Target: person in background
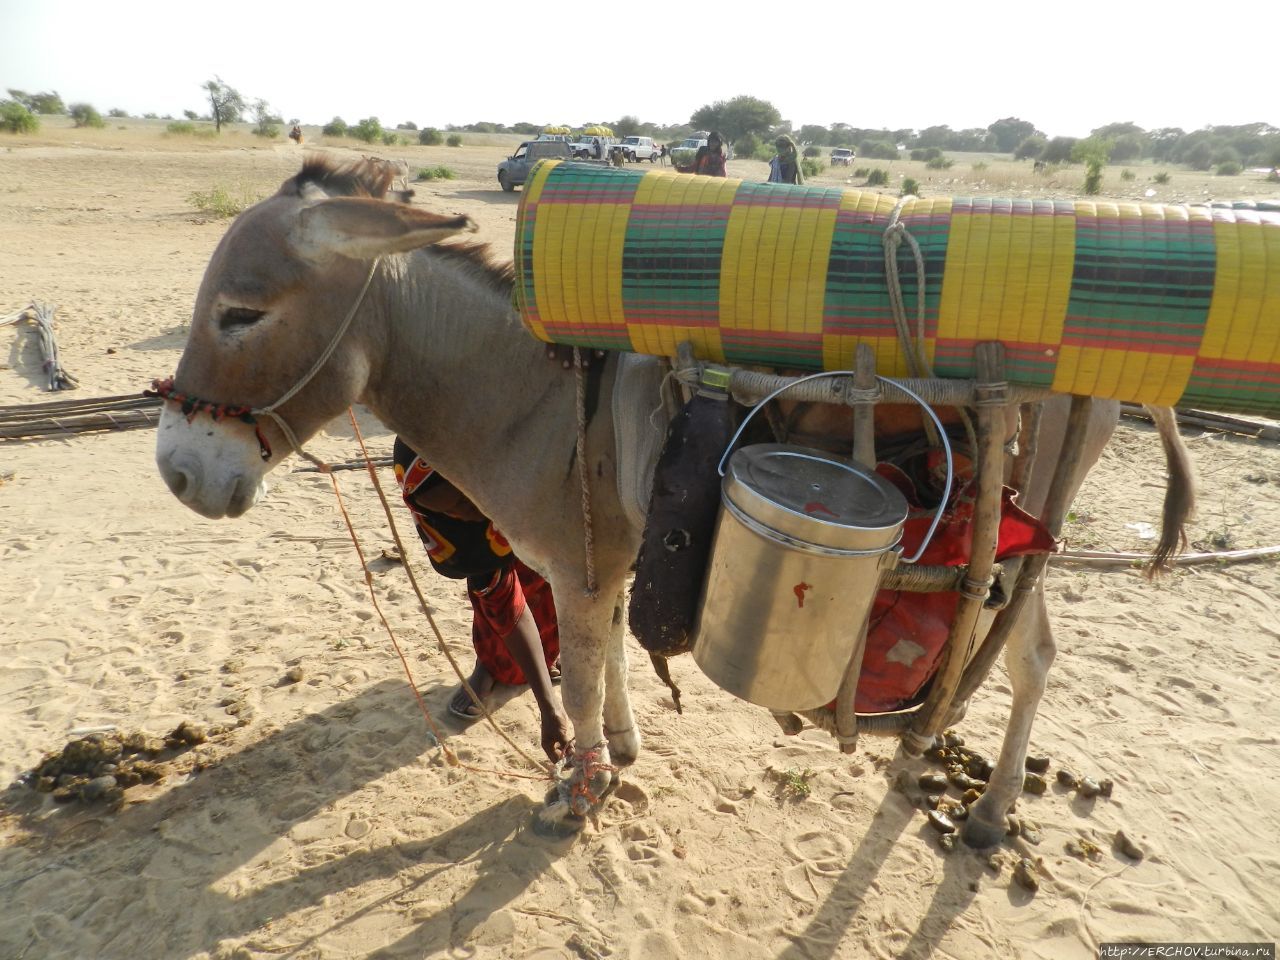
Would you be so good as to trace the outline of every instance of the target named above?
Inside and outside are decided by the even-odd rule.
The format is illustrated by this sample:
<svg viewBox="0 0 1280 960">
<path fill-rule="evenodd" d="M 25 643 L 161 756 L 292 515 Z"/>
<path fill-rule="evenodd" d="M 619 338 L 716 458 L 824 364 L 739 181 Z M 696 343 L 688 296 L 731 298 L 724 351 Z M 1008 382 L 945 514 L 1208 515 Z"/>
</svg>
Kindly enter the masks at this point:
<svg viewBox="0 0 1280 960">
<path fill-rule="evenodd" d="M 692 167 L 692 173 L 700 175 L 726 177 L 726 158 L 722 140 L 718 132 L 712 131 L 708 135 L 707 144 L 698 148 Z"/>
<path fill-rule="evenodd" d="M 666 143 L 660 145 L 659 156 L 659 161 L 660 165 L 665 167 L 667 163 L 668 149 Z"/>
<path fill-rule="evenodd" d="M 770 170 L 767 182 L 803 185 L 803 176 L 800 163 L 797 146 L 791 137 L 785 134 L 779 136 L 775 142 L 776 154 L 770 161 Z"/>
<path fill-rule="evenodd" d="M 428 464 L 398 436 L 393 449 L 394 473 L 434 570 L 446 577 L 465 580 L 473 613 L 472 640 L 477 662 L 467 682 L 482 701 L 499 685 L 519 686 L 527 683 L 535 696 L 540 716 L 542 749 L 554 763 L 570 744 L 568 721 L 552 690 L 553 678 L 558 679 L 559 638 L 554 601 L 549 584 L 517 558 L 503 536 L 466 496 Z M 482 715 L 463 687 L 448 702 L 449 713 L 469 721 Z"/>
</svg>

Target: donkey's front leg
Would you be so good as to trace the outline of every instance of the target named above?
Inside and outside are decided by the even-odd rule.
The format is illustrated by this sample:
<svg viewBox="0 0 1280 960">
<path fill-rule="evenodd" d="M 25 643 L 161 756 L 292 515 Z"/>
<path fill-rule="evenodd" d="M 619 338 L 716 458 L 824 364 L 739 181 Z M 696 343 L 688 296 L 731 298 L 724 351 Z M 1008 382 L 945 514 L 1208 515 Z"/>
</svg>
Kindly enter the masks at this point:
<svg viewBox="0 0 1280 960">
<path fill-rule="evenodd" d="M 633 764 L 638 756 L 641 740 L 629 700 L 628 679 L 628 664 L 625 643 L 625 594 L 619 591 L 614 605 L 605 662 L 605 693 L 604 708 L 605 730 L 614 764 L 620 767 Z"/>
<path fill-rule="evenodd" d="M 1012 687 L 1011 713 L 1000 755 L 985 792 L 972 806 L 962 829 L 962 838 L 970 847 L 981 848 L 996 845 L 1007 833 L 1007 813 L 1022 791 L 1025 780 L 1025 759 L 1033 723 L 1056 651 L 1045 605 L 1042 579 L 1025 612 L 1026 622 L 1011 632 L 1005 654 L 1005 660 Z"/>
<path fill-rule="evenodd" d="M 574 746 L 569 756 L 569 776 L 559 781 L 556 788 L 548 793 L 541 817 L 546 821 L 577 820 L 589 813 L 610 791 L 617 781 L 604 728 L 605 666 L 615 602 L 621 588 L 620 584 L 603 585 L 594 599 L 583 594 L 580 577 L 569 580 L 563 588 L 563 580 L 553 582 L 560 636 L 562 681 L 561 694 L 565 710 L 573 725 Z"/>
</svg>

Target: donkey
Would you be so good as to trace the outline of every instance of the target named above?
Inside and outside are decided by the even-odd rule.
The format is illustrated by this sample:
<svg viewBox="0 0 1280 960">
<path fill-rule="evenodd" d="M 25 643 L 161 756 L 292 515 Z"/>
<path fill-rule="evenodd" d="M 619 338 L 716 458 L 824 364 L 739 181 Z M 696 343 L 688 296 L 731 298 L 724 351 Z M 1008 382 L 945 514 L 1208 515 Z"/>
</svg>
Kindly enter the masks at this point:
<svg viewBox="0 0 1280 960">
<path fill-rule="evenodd" d="M 180 500 L 205 517 L 236 517 L 250 509 L 264 492 L 264 476 L 351 403 L 364 403 L 391 429 L 420 451 L 502 529 L 523 561 L 549 579 L 555 595 L 561 636 L 564 707 L 573 725 L 572 772 L 540 812 L 545 819 L 579 821 L 617 781 L 615 770 L 636 760 L 641 745 L 627 691 L 623 587 L 642 535 L 618 495 L 616 437 L 628 434 L 609 412 L 620 369 L 615 357 L 604 361 L 598 409 L 585 428 L 597 592 L 585 592 L 584 512 L 576 457 L 576 384 L 523 329 L 512 305 L 513 268 L 492 264 L 483 245 L 439 241 L 476 230 L 466 216 L 442 216 L 386 198 L 395 172 L 369 161 L 342 166 L 314 157 L 273 196 L 250 208 L 232 224 L 211 258 L 196 299 L 190 334 L 158 424 L 156 461 L 166 484 Z M 991 788 L 970 814 L 965 839 L 986 846 L 1003 836 L 1006 812 L 1019 791 L 1030 730 L 1055 650 L 1041 593 L 1023 630 L 1009 641 L 1007 661 L 1014 689 L 1012 716 Z M 1065 430 L 1066 406 L 1053 400 L 1042 422 L 1035 482 L 1021 501 L 1033 514 L 1040 511 Z M 1095 463 L 1117 420 L 1116 403 L 1096 403 L 1088 430 L 1083 467 Z M 648 407 L 625 415 L 648 418 Z"/>
</svg>

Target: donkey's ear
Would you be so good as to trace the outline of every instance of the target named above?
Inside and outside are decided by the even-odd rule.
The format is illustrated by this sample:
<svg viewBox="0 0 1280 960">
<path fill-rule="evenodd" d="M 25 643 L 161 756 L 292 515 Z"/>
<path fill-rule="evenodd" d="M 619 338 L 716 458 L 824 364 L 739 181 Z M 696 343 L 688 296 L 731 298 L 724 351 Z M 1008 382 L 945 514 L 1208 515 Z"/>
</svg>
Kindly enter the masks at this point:
<svg viewBox="0 0 1280 960">
<path fill-rule="evenodd" d="M 443 216 L 413 207 L 367 198 L 342 197 L 323 200 L 302 209 L 291 239 L 298 252 L 309 260 L 326 260 L 335 255 L 366 260 L 385 254 L 404 252 L 432 244 L 459 233 L 476 231 L 477 225 L 464 215 Z"/>
</svg>

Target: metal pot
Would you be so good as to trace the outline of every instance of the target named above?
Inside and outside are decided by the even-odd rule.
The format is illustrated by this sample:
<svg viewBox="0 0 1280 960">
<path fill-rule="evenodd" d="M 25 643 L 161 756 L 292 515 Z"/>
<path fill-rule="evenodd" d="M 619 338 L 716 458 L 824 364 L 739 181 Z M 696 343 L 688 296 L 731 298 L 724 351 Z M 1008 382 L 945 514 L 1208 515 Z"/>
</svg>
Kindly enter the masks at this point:
<svg viewBox="0 0 1280 960">
<path fill-rule="evenodd" d="M 893 563 L 909 505 L 900 490 L 878 475 L 816 449 L 765 443 L 735 451 L 723 479 L 721 503 L 692 650 L 694 659 L 711 680 L 733 695 L 776 711 L 810 710 L 834 699 L 844 671 L 872 607 L 882 567 Z"/>
</svg>

